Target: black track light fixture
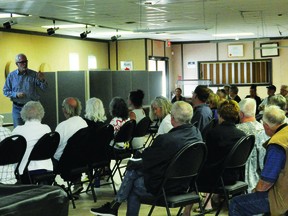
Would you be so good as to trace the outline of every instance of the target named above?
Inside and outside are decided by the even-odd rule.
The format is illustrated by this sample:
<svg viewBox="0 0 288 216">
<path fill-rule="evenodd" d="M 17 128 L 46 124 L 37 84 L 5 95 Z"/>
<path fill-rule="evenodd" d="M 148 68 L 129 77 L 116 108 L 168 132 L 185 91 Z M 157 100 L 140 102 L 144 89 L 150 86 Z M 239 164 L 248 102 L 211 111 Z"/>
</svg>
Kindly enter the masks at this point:
<svg viewBox="0 0 288 216">
<path fill-rule="evenodd" d="M 55 34 L 55 31 L 59 29 L 59 27 L 55 27 L 55 20 L 53 20 L 54 27 L 53 28 L 49 28 L 47 29 L 47 33 L 49 36 Z"/>
<path fill-rule="evenodd" d="M 116 41 L 122 36 L 117 34 L 113 36 L 112 35 L 111 40 L 112 42 Z M 116 33 L 118 33 L 118 29 L 116 29 Z"/>
<path fill-rule="evenodd" d="M 16 24 L 18 23 L 14 20 L 12 20 L 12 13 L 11 15 L 10 13 L 11 19 L 3 23 L 3 27 L 6 29 L 11 29 L 11 26 Z"/>
<path fill-rule="evenodd" d="M 83 39 L 87 38 L 87 35 L 92 32 L 87 30 L 87 24 L 86 27 L 86 31 L 82 32 L 80 35 L 81 39 Z"/>
</svg>

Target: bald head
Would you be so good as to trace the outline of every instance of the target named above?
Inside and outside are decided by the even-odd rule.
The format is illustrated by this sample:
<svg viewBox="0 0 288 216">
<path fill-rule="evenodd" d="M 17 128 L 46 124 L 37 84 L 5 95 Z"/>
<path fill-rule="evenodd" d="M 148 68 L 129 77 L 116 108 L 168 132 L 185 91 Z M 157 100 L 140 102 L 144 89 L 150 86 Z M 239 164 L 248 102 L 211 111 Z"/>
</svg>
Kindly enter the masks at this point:
<svg viewBox="0 0 288 216">
<path fill-rule="evenodd" d="M 81 103 L 79 99 L 75 97 L 67 97 L 69 98 L 65 98 L 62 104 L 63 112 L 65 116 L 67 119 L 74 116 L 79 116 L 81 113 L 82 108 Z"/>
</svg>

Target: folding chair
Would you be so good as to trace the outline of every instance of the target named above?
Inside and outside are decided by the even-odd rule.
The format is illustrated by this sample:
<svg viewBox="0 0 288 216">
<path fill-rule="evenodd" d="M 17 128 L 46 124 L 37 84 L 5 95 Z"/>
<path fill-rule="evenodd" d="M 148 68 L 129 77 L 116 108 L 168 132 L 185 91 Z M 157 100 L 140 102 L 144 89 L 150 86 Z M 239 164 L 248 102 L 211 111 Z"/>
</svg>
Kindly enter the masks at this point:
<svg viewBox="0 0 288 216">
<path fill-rule="evenodd" d="M 89 128 L 87 127 L 79 130 L 69 138 L 57 166 L 57 174 L 59 174 L 67 184 L 67 188 L 64 188 L 66 191 L 71 201 L 74 209 L 76 208 L 75 199 L 72 193 L 71 187 L 74 185 L 74 181 L 79 177 L 81 178 L 82 174 L 83 173 L 88 171 L 87 144 L 89 140 Z"/>
<path fill-rule="evenodd" d="M 198 193 L 198 188 L 196 183 L 197 177 L 206 159 L 207 151 L 206 146 L 204 142 L 197 142 L 184 146 L 174 157 L 171 161 L 165 173 L 161 186 L 156 196 L 150 197 L 144 197 L 140 198 L 141 203 L 145 204 L 152 205 L 148 215 L 151 216 L 155 206 L 165 207 L 168 216 L 171 216 L 170 209 L 168 208 L 179 208 L 178 215 L 180 215 L 183 207 L 190 204 L 198 203 L 200 207 L 202 216 L 204 211 L 202 205 L 200 197 Z M 171 181 L 179 181 L 179 185 L 180 184 L 187 186 L 186 190 L 180 194 L 172 195 L 168 194 L 166 189 Z M 194 184 L 194 189 L 189 187 Z"/>
<path fill-rule="evenodd" d="M 140 146 L 133 146 L 133 139 L 135 138 L 144 137 L 148 132 L 151 122 L 150 118 L 147 116 L 146 116 L 140 120 L 136 125 L 131 142 L 131 146 L 132 154 L 137 150 L 143 148 L 144 148 L 145 142 Z"/>
<path fill-rule="evenodd" d="M 109 176 L 107 177 L 112 179 L 110 184 L 110 182 L 99 184 L 99 188 L 101 186 L 108 185 L 112 184 L 115 195 L 116 193 L 116 189 L 113 177 L 112 176 L 112 172 L 110 168 L 110 164 L 109 145 L 114 136 L 114 129 L 112 125 L 108 124 L 95 131 L 90 130 L 89 139 L 89 143 L 87 151 L 88 165 L 88 172 L 87 172 L 89 180 L 89 184 L 86 190 L 86 192 L 91 189 L 94 201 L 95 203 L 97 199 L 94 189 L 97 178 L 100 182 L 101 177 Z"/>
<path fill-rule="evenodd" d="M 28 161 L 24 169 L 24 175 L 27 175 L 30 183 L 33 184 L 39 184 L 43 183 L 44 180 L 46 185 L 47 184 L 51 184 L 53 183 L 56 176 L 56 175 L 53 170 L 51 171 L 45 170 L 33 171 L 29 171 L 29 165 L 31 161 L 39 161 L 44 160 L 51 159 L 51 163 L 53 158 L 53 157 L 58 147 L 60 139 L 60 136 L 58 132 L 51 132 L 43 135 L 37 142 L 33 148 L 28 159 Z"/>
<path fill-rule="evenodd" d="M 26 146 L 27 146 L 26 140 L 23 136 L 19 135 L 13 135 L 11 136 L 6 138 L 0 142 L 0 164 L 1 166 L 10 165 L 16 164 L 16 167 L 14 171 L 15 176 L 17 180 L 21 183 L 21 181 L 19 171 L 19 166 L 22 159 L 26 150 Z"/>
<path fill-rule="evenodd" d="M 130 142 L 131 142 L 136 123 L 135 120 L 130 120 L 125 122 L 115 136 L 113 140 L 112 150 L 111 159 L 115 160 L 115 164 L 112 169 L 112 175 L 113 177 L 118 170 L 118 172 L 122 181 L 123 177 L 123 176 L 121 172 L 121 168 L 127 167 L 125 166 L 127 165 L 121 166 L 121 162 L 125 159 L 130 158 L 131 156 Z M 124 148 L 122 149 L 117 149 L 116 147 L 117 143 L 124 143 Z"/>
<path fill-rule="evenodd" d="M 148 133 L 149 135 L 144 145 L 145 148 L 146 146 L 149 147 L 153 142 L 157 134 L 159 126 L 158 123 L 158 121 L 151 122 L 150 120 L 150 125 L 148 129 Z"/>
<path fill-rule="evenodd" d="M 222 166 L 219 171 L 219 176 L 215 178 L 216 180 L 213 185 L 207 186 L 201 186 L 200 184 L 198 188 L 200 192 L 209 193 L 209 195 L 204 205 L 204 209 L 212 196 L 212 194 L 218 194 L 224 198 L 224 200 L 220 202 L 220 204 L 217 210 L 215 215 L 218 215 L 222 209 L 224 203 L 226 203 L 229 210 L 229 200 L 234 196 L 238 195 L 242 193 L 248 193 L 248 184 L 244 180 L 245 178 L 236 182 L 235 184 L 231 185 L 225 185 L 224 183 L 223 176 L 225 171 L 231 169 L 237 169 L 241 170 L 241 169 L 245 170 L 245 165 L 254 146 L 255 140 L 255 135 L 249 135 L 241 138 L 233 147 L 225 159 Z"/>
</svg>

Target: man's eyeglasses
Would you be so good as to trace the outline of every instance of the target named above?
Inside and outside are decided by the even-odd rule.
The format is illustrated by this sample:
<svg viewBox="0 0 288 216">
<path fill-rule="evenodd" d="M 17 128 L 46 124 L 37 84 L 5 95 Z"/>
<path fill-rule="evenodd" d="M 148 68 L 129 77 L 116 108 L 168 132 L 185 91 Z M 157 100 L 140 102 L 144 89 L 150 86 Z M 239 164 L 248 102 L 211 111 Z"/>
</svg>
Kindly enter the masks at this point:
<svg viewBox="0 0 288 216">
<path fill-rule="evenodd" d="M 25 61 L 20 61 L 16 63 L 18 64 L 24 64 L 28 63 L 28 60 L 23 60 Z"/>
</svg>

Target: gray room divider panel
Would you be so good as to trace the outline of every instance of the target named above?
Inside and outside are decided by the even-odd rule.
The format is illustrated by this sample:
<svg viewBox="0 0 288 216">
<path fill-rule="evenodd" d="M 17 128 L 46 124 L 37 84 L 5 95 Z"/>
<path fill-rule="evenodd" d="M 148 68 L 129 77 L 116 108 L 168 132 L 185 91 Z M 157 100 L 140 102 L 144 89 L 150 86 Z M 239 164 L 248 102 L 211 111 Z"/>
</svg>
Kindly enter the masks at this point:
<svg viewBox="0 0 288 216">
<path fill-rule="evenodd" d="M 148 72 L 149 76 L 149 93 L 150 103 L 155 97 L 163 95 L 162 94 L 162 72 L 154 71 L 150 71 Z"/>
<path fill-rule="evenodd" d="M 112 97 L 118 96 L 121 97 L 127 101 L 128 94 L 131 90 L 132 89 L 131 72 L 129 71 L 113 71 L 112 74 Z"/>
<path fill-rule="evenodd" d="M 96 97 L 102 100 L 106 113 L 107 115 L 108 113 L 110 100 L 112 99 L 112 72 L 110 71 L 89 71 L 90 94 L 90 98 L 92 97 Z"/>
<path fill-rule="evenodd" d="M 46 72 L 45 75 L 45 79 L 47 80 L 48 84 L 48 89 L 44 92 L 39 89 L 40 99 L 40 101 L 44 108 L 45 112 L 44 119 L 43 117 L 42 123 L 50 126 L 51 130 L 55 130 L 57 124 L 57 120 L 56 109 L 57 111 L 56 102 L 56 87 L 55 72 Z"/>
<path fill-rule="evenodd" d="M 132 91 L 134 91 L 138 89 L 142 89 L 140 90 L 144 91 L 145 97 L 144 95 L 143 105 L 145 105 L 150 104 L 149 93 L 148 95 L 149 90 L 148 85 L 148 76 L 149 72 L 145 71 L 131 71 L 132 75 Z"/>
<path fill-rule="evenodd" d="M 57 88 L 58 86 L 58 99 L 59 103 L 58 107 L 59 115 L 59 122 L 61 122 L 66 119 L 65 118 L 63 114 L 61 106 L 63 101 L 66 97 L 76 97 L 80 100 L 82 105 L 82 110 L 81 115 L 82 117 L 85 109 L 85 71 L 58 71 L 57 73 L 58 83 Z"/>
</svg>

